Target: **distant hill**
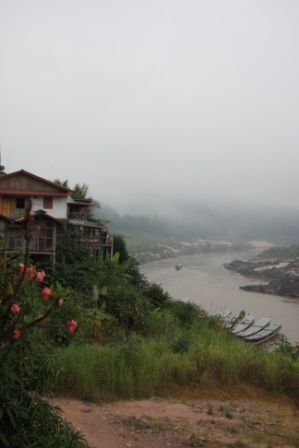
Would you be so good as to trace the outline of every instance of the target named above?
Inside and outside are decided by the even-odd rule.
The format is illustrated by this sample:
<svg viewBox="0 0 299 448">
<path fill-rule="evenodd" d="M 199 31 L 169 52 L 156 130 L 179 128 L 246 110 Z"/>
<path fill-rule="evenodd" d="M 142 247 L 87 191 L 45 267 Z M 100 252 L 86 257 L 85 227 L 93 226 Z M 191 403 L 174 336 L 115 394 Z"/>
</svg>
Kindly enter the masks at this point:
<svg viewBox="0 0 299 448">
<path fill-rule="evenodd" d="M 110 221 L 113 231 L 124 235 L 130 245 L 139 244 L 138 241 L 164 241 L 168 239 L 181 240 L 194 240 L 199 238 L 217 240 L 228 240 L 233 242 L 248 241 L 253 239 L 269 241 L 276 245 L 286 246 L 299 243 L 299 212 L 294 212 L 261 208 L 231 207 L 216 206 L 212 207 L 183 203 L 185 204 L 174 204 L 165 211 L 159 210 L 160 215 L 141 215 L 127 214 L 121 215 L 111 207 L 104 205 L 97 212 L 99 218 Z"/>
<path fill-rule="evenodd" d="M 274 247 L 266 250 L 262 252 L 255 257 L 257 259 L 277 259 L 281 260 L 298 258 L 299 256 L 299 245 L 292 245 L 288 247 Z"/>
</svg>

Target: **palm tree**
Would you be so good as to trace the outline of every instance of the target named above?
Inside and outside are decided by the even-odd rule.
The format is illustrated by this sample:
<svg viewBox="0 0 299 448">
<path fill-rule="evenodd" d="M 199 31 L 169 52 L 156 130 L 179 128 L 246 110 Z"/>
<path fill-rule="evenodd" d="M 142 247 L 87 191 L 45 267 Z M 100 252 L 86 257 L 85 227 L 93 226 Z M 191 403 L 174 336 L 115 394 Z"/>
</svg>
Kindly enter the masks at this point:
<svg viewBox="0 0 299 448">
<path fill-rule="evenodd" d="M 68 188 L 68 186 L 69 188 L 68 181 L 67 179 L 63 181 L 59 179 L 54 179 L 53 182 L 54 183 L 60 186 Z"/>
<path fill-rule="evenodd" d="M 89 189 L 88 185 L 84 183 L 82 184 L 77 183 L 74 187 L 72 196 L 74 199 L 81 200 L 88 200 L 92 201 L 89 208 L 88 219 L 88 220 L 93 221 L 97 221 L 94 217 L 94 209 L 96 208 L 100 208 L 100 203 L 89 196 L 90 197 L 87 197 L 88 189 Z"/>
<path fill-rule="evenodd" d="M 87 184 L 83 183 L 83 184 L 76 183 L 73 189 L 73 193 L 72 197 L 75 199 L 91 199 L 87 197 L 88 188 L 89 188 Z"/>
</svg>

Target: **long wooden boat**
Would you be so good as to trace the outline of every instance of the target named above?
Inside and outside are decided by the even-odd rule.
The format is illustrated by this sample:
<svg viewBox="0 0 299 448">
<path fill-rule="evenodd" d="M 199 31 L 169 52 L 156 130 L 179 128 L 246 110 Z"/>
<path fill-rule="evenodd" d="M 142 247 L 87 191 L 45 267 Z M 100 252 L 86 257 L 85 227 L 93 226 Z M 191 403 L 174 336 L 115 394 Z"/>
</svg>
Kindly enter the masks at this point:
<svg viewBox="0 0 299 448">
<path fill-rule="evenodd" d="M 266 328 L 253 335 L 246 337 L 245 340 L 249 342 L 252 342 L 256 344 L 261 344 L 270 340 L 275 336 L 276 336 L 281 328 L 281 323 L 271 322 Z"/>
<path fill-rule="evenodd" d="M 224 309 L 219 315 L 219 317 L 223 320 L 227 319 L 228 318 L 232 315 L 232 311 L 229 309 Z"/>
<path fill-rule="evenodd" d="M 271 320 L 270 318 L 261 318 L 247 329 L 242 331 L 237 334 L 238 337 L 246 338 L 256 334 L 267 327 L 270 324 Z"/>
<path fill-rule="evenodd" d="M 245 330 L 253 324 L 255 319 L 253 315 L 247 313 L 240 321 L 240 322 L 235 325 L 231 332 L 236 335 Z"/>
</svg>

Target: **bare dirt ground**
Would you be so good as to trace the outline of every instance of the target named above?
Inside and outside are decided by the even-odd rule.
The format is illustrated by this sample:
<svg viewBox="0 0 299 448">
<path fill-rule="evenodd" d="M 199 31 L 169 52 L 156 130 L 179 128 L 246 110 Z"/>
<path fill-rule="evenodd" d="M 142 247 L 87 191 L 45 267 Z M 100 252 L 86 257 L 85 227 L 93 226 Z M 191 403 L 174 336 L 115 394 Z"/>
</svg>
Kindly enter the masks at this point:
<svg viewBox="0 0 299 448">
<path fill-rule="evenodd" d="M 238 393 L 233 394 L 219 393 L 215 392 L 208 398 L 202 394 L 189 391 L 179 398 L 173 399 L 162 399 L 154 398 L 146 400 L 122 401 L 105 404 L 97 404 L 66 398 L 51 398 L 51 403 L 60 407 L 63 411 L 66 419 L 72 423 L 74 427 L 82 432 L 92 447 L 97 448 L 165 448 L 169 447 L 176 448 L 197 447 L 214 448 L 225 447 L 240 448 L 257 447 L 261 448 L 292 447 L 299 448 L 299 411 L 293 403 L 284 397 L 276 397 L 258 394 L 253 390 L 244 399 L 238 398 Z"/>
</svg>

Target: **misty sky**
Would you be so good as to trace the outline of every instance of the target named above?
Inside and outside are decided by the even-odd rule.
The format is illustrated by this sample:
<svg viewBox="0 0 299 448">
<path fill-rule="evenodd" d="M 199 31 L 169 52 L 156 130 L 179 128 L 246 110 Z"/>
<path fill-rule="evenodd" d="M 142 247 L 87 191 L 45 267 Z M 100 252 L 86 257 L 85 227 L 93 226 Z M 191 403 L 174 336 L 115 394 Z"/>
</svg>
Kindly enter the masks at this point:
<svg viewBox="0 0 299 448">
<path fill-rule="evenodd" d="M 299 0 L 0 0 L 0 143 L 2 147 L 2 160 L 8 172 L 23 168 L 49 179 L 58 178 L 88 183 L 92 194 L 101 201 L 124 211 L 134 206 L 143 211 L 168 199 L 208 201 L 225 204 L 254 203 L 299 208 Z"/>
</svg>

